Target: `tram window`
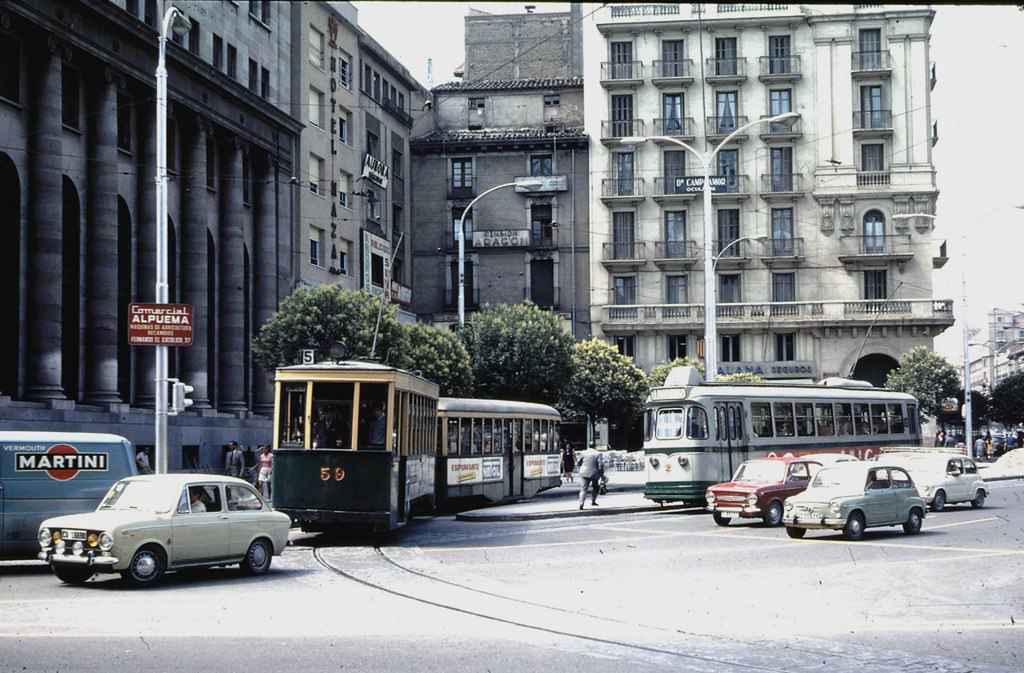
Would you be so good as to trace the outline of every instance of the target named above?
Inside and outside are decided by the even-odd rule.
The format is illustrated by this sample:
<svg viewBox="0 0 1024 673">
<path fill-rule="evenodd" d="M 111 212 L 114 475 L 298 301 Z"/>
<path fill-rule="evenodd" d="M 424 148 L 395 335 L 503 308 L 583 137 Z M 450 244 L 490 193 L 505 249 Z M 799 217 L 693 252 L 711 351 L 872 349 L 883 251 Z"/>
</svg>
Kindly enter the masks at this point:
<svg viewBox="0 0 1024 673">
<path fill-rule="evenodd" d="M 464 418 L 460 419 L 459 430 L 459 447 L 460 445 L 459 454 L 462 455 L 470 455 L 472 444 L 471 440 L 472 434 L 472 419 Z"/>
<path fill-rule="evenodd" d="M 889 430 L 885 406 L 884 404 L 870 404 L 872 428 L 875 434 L 888 434 Z"/>
<path fill-rule="evenodd" d="M 654 438 L 655 422 L 656 418 L 654 409 L 647 409 L 645 415 L 645 441 L 648 441 Z"/>
<path fill-rule="evenodd" d="M 814 436 L 815 432 L 814 425 L 813 407 L 812 403 L 802 402 L 794 403 L 796 422 L 796 428 L 798 436 Z"/>
<path fill-rule="evenodd" d="M 524 421 L 524 435 L 525 445 L 523 449 L 524 453 L 532 453 L 534 450 L 534 424 L 532 419 L 528 419 Z"/>
<path fill-rule="evenodd" d="M 523 421 L 518 419 L 512 421 L 510 437 L 512 446 L 510 450 L 514 453 L 518 453 L 522 452 L 522 443 Z"/>
<path fill-rule="evenodd" d="M 493 419 L 482 419 L 482 432 L 483 436 L 482 449 L 482 453 L 487 454 L 492 453 L 493 447 Z"/>
<path fill-rule="evenodd" d="M 287 384 L 282 387 L 279 408 L 280 415 L 278 420 L 280 431 L 279 446 L 285 446 L 300 447 L 304 446 L 305 436 L 304 427 L 306 384 Z"/>
<path fill-rule="evenodd" d="M 820 436 L 833 436 L 835 432 L 834 418 L 832 405 L 828 403 L 817 403 L 814 404 L 817 428 L 817 434 Z"/>
<path fill-rule="evenodd" d="M 381 450 L 394 450 L 393 437 L 386 437 L 388 416 L 391 410 L 387 408 L 388 394 L 388 383 L 361 383 L 360 387 L 359 418 L 359 447 Z M 378 408 L 381 413 L 377 413 Z"/>
<path fill-rule="evenodd" d="M 853 434 L 852 405 L 848 403 L 837 403 L 835 406 L 835 411 L 837 430 L 837 435 L 849 435 Z"/>
<path fill-rule="evenodd" d="M 480 418 L 475 418 L 473 421 L 473 440 L 472 453 L 475 455 L 481 454 L 483 450 L 483 425 L 486 421 Z"/>
<path fill-rule="evenodd" d="M 676 439 L 682 437 L 683 415 L 682 409 L 678 408 L 671 409 L 658 409 L 657 416 L 655 438 L 660 440 L 667 439 Z"/>
<path fill-rule="evenodd" d="M 765 402 L 751 402 L 751 418 L 754 435 L 757 437 L 773 437 L 770 403 Z"/>
<path fill-rule="evenodd" d="M 447 453 L 449 455 L 459 455 L 459 419 L 449 419 L 447 425 L 447 440 L 448 444 Z"/>
<path fill-rule="evenodd" d="M 865 435 L 870 434 L 870 428 L 869 405 L 864 403 L 854 403 L 854 421 L 855 433 L 858 435 Z"/>
<path fill-rule="evenodd" d="M 542 452 L 547 452 L 551 450 L 551 447 L 549 441 L 549 422 L 545 420 L 539 421 L 540 429 L 540 443 L 542 448 Z"/>
<path fill-rule="evenodd" d="M 901 404 L 887 404 L 890 424 L 890 432 L 894 434 L 903 434 L 905 431 L 904 419 Z"/>
<path fill-rule="evenodd" d="M 695 405 L 687 407 L 687 438 L 692 439 L 704 440 L 708 439 L 708 421 L 706 411 L 701 407 Z"/>
<path fill-rule="evenodd" d="M 728 409 L 729 437 L 732 440 L 743 440 L 742 410 L 740 406 L 736 405 L 730 405 Z"/>
<path fill-rule="evenodd" d="M 793 428 L 793 411 L 792 404 L 787 402 L 775 402 L 773 406 L 775 425 L 775 432 L 777 437 L 791 437 L 794 435 Z"/>
</svg>

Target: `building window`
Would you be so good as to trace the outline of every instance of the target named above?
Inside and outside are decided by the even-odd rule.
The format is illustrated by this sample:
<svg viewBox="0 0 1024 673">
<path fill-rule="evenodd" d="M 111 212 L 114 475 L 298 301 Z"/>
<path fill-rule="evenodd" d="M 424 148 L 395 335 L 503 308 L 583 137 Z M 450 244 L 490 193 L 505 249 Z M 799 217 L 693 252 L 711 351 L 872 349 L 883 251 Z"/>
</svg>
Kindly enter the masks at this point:
<svg viewBox="0 0 1024 673">
<path fill-rule="evenodd" d="M 348 110 L 341 109 L 339 112 L 339 140 L 346 145 L 351 145 L 351 114 Z"/>
<path fill-rule="evenodd" d="M 339 175 L 338 194 L 338 201 L 339 205 L 346 208 L 350 207 L 349 191 L 351 191 L 352 181 L 352 175 L 345 171 L 341 171 Z"/>
<path fill-rule="evenodd" d="M 865 214 L 863 221 L 863 254 L 881 254 L 885 252 L 885 219 L 879 211 L 873 210 Z"/>
<path fill-rule="evenodd" d="M 627 335 L 625 336 L 617 336 L 615 339 L 616 347 L 619 353 L 630 358 L 635 358 L 635 336 L 631 335 Z"/>
<path fill-rule="evenodd" d="M 243 204 L 250 204 L 251 200 L 251 165 L 249 156 L 247 152 L 242 152 L 242 184 Z"/>
<path fill-rule="evenodd" d="M 352 86 L 352 70 L 351 57 L 347 54 L 342 53 L 338 58 L 338 71 L 339 81 L 342 87 L 351 90 Z"/>
<path fill-rule="evenodd" d="M 738 91 L 718 91 L 715 93 L 716 101 L 716 118 L 714 126 L 714 132 L 718 134 L 727 134 L 736 130 L 737 126 L 738 104 Z"/>
<path fill-rule="evenodd" d="M 458 236 L 460 220 L 464 212 L 466 213 L 465 219 L 463 223 L 463 230 L 465 238 L 465 246 L 472 246 L 473 240 L 473 218 L 471 210 L 467 213 L 464 208 L 453 208 L 451 212 L 452 218 L 451 238 L 453 247 L 458 247 Z"/>
<path fill-rule="evenodd" d="M 311 87 L 309 91 L 308 99 L 309 109 L 309 115 L 308 119 L 311 124 L 319 128 L 323 129 L 323 93 Z"/>
<path fill-rule="evenodd" d="M 132 150 L 132 119 L 133 101 L 130 95 L 126 93 L 117 92 L 117 145 L 119 149 L 129 152 Z"/>
<path fill-rule="evenodd" d="M 553 238 L 552 210 L 550 205 L 539 205 L 535 204 L 531 206 L 531 240 L 533 245 L 549 246 L 553 244 Z"/>
<path fill-rule="evenodd" d="M 866 143 L 861 146 L 861 171 L 868 172 L 885 172 L 884 144 L 878 143 Z"/>
<path fill-rule="evenodd" d="M 324 160 L 314 154 L 310 154 L 309 159 L 309 189 L 311 193 L 320 195 L 322 192 L 321 184 L 323 180 L 323 176 Z"/>
<path fill-rule="evenodd" d="M 772 302 L 791 302 L 796 301 L 796 286 L 794 273 L 772 273 Z"/>
<path fill-rule="evenodd" d="M 741 276 L 738 274 L 720 274 L 718 278 L 719 280 L 718 299 L 719 303 L 737 303 L 741 302 Z"/>
<path fill-rule="evenodd" d="M 251 91 L 256 92 L 258 91 L 258 73 L 259 67 L 257 63 L 254 59 L 248 59 L 248 87 Z"/>
<path fill-rule="evenodd" d="M 791 72 L 790 58 L 791 54 L 791 37 L 788 35 L 776 35 L 774 36 L 769 36 L 768 52 L 768 70 L 770 74 L 783 74 Z"/>
<path fill-rule="evenodd" d="M 775 336 L 775 361 L 793 361 L 796 359 L 795 350 L 795 333 L 777 333 Z"/>
<path fill-rule="evenodd" d="M 887 297 L 887 270 L 869 270 L 864 272 L 864 298 L 867 300 L 885 300 Z"/>
<path fill-rule="evenodd" d="M 720 337 L 720 356 L 719 358 L 721 362 L 738 362 L 742 361 L 740 348 L 741 334 L 722 334 Z"/>
<path fill-rule="evenodd" d="M 64 64 L 61 71 L 62 81 L 62 123 L 71 128 L 80 129 L 80 84 L 78 71 Z"/>
<path fill-rule="evenodd" d="M 218 70 L 223 70 L 224 66 L 224 45 L 223 40 L 218 34 L 213 34 L 212 39 L 212 59 L 213 67 Z"/>
<path fill-rule="evenodd" d="M 265 99 L 270 99 L 270 71 L 266 68 L 261 68 L 260 96 Z"/>
<path fill-rule="evenodd" d="M 773 208 L 771 212 L 771 256 L 794 256 L 793 208 Z"/>
<path fill-rule="evenodd" d="M 403 168 L 404 158 L 402 150 L 393 146 L 392 150 L 391 165 L 391 175 L 396 178 L 400 178 L 403 177 Z"/>
<path fill-rule="evenodd" d="M 188 35 L 188 48 L 189 52 L 197 56 L 200 56 L 200 24 L 198 20 L 193 17 L 189 17 L 192 25 Z"/>
<path fill-rule="evenodd" d="M 686 75 L 685 66 L 685 56 L 684 41 L 680 39 L 674 39 L 670 40 L 663 40 L 661 44 L 661 50 L 662 60 L 660 72 L 656 72 L 657 76 L 666 78 L 675 77 L 682 77 Z"/>
<path fill-rule="evenodd" d="M 790 112 L 792 111 L 792 89 L 773 89 L 769 91 L 769 112 L 770 116 L 775 116 Z M 790 122 L 784 123 L 774 123 L 770 125 L 770 132 L 785 132 L 789 127 Z"/>
<path fill-rule="evenodd" d="M 857 64 L 860 70 L 875 70 L 881 68 L 881 29 L 873 28 L 875 29 L 860 29 L 858 37 L 858 45 L 859 51 Z"/>
<path fill-rule="evenodd" d="M 560 105 L 560 94 L 552 94 L 550 95 L 544 95 L 543 99 L 543 103 L 545 107 L 556 107 Z"/>
<path fill-rule="evenodd" d="M 379 102 L 381 97 L 381 79 L 380 74 L 375 71 L 374 70 L 372 78 L 372 96 L 374 100 Z"/>
<path fill-rule="evenodd" d="M 250 0 L 249 5 L 249 14 L 253 17 L 265 24 L 269 21 L 270 4 L 270 0 Z"/>
<path fill-rule="evenodd" d="M 229 43 L 227 46 L 227 75 L 232 79 L 237 79 L 237 48 Z"/>
<path fill-rule="evenodd" d="M 309 251 L 309 260 L 310 264 L 319 267 L 323 267 L 323 256 L 324 234 L 323 230 L 312 226 L 310 230 Z"/>
<path fill-rule="evenodd" d="M 324 69 L 324 36 L 322 32 L 313 26 L 309 26 L 309 62 L 320 69 Z"/>
<path fill-rule="evenodd" d="M 666 211 L 664 214 L 664 230 L 665 256 L 671 258 L 681 258 L 686 256 L 685 242 L 686 240 L 686 211 Z"/>
<path fill-rule="evenodd" d="M 143 20 L 145 24 L 159 31 L 160 26 L 158 24 L 160 18 L 157 12 L 157 5 L 156 0 L 144 0 L 143 13 Z"/>
<path fill-rule="evenodd" d="M 770 187 L 772 192 L 790 192 L 794 189 L 792 147 L 773 147 L 769 149 L 770 179 L 771 182 Z"/>
<path fill-rule="evenodd" d="M 739 171 L 738 150 L 734 149 L 724 149 L 719 151 L 717 165 L 717 176 L 725 178 L 727 192 L 735 193 L 739 192 L 739 181 L 738 177 Z"/>
<path fill-rule="evenodd" d="M 683 135 L 683 112 L 684 98 L 682 93 L 668 93 L 663 95 L 662 100 L 663 121 L 664 133 L 667 135 Z"/>
<path fill-rule="evenodd" d="M 468 97 L 468 110 L 478 110 L 483 111 L 485 108 L 485 97 Z"/>
<path fill-rule="evenodd" d="M 380 201 L 379 194 L 376 188 L 372 187 L 367 187 L 365 191 L 367 192 L 366 201 L 366 208 L 367 218 L 374 221 L 379 222 L 381 217 L 380 210 Z"/>
<path fill-rule="evenodd" d="M 663 167 L 666 184 L 665 185 L 665 193 L 672 193 L 675 188 L 675 178 L 686 176 L 686 156 L 687 152 L 682 150 L 666 150 L 663 154 Z"/>
<path fill-rule="evenodd" d="M 685 275 L 667 275 L 665 278 L 665 285 L 666 295 L 665 300 L 667 304 L 683 304 L 687 303 L 688 293 L 688 277 Z"/>
<path fill-rule="evenodd" d="M 366 141 L 367 153 L 374 158 L 380 158 L 381 154 L 380 139 L 378 135 L 372 131 L 367 130 Z"/>
<path fill-rule="evenodd" d="M 733 37 L 723 37 L 721 38 L 715 38 L 715 46 L 714 50 L 715 58 L 715 75 L 724 76 L 737 75 L 737 38 Z"/>
<path fill-rule="evenodd" d="M 460 194 L 467 195 L 472 193 L 473 189 L 473 160 L 470 158 L 455 158 L 450 160 L 451 170 L 451 190 L 453 194 Z"/>
<path fill-rule="evenodd" d="M 612 137 L 619 138 L 632 136 L 636 135 L 634 131 L 634 102 L 633 95 L 629 94 L 617 94 L 611 96 L 611 117 Z"/>
<path fill-rule="evenodd" d="M 671 361 L 678 358 L 684 358 L 688 357 L 687 339 L 687 335 L 667 335 L 667 360 Z"/>
<path fill-rule="evenodd" d="M 610 58 L 611 56 L 612 79 L 618 80 L 625 79 L 631 79 L 634 77 L 633 66 L 633 46 L 632 42 L 624 41 L 610 42 Z"/>
<path fill-rule="evenodd" d="M 350 243 L 346 241 L 341 241 L 338 247 L 339 258 L 338 259 L 338 269 L 341 274 L 345 275 L 349 275 Z"/>
<path fill-rule="evenodd" d="M 613 212 L 613 237 L 612 241 L 613 255 L 612 259 L 635 259 L 635 217 L 633 212 L 627 211 Z"/>
<path fill-rule="evenodd" d="M 740 244 L 734 244 L 740 237 L 740 209 L 721 209 L 717 211 L 718 229 L 718 241 L 715 249 L 717 254 L 722 257 L 738 257 L 740 253 Z"/>
<path fill-rule="evenodd" d="M 207 135 L 206 148 L 206 187 L 211 190 L 216 190 L 217 162 L 216 160 L 217 152 L 216 142 L 213 137 Z"/>
<path fill-rule="evenodd" d="M 552 176 L 552 154 L 530 155 L 530 176 Z"/>
<path fill-rule="evenodd" d="M 613 303 L 616 305 L 636 305 L 636 278 L 632 276 L 616 276 L 613 280 L 613 286 L 614 290 Z"/>
</svg>

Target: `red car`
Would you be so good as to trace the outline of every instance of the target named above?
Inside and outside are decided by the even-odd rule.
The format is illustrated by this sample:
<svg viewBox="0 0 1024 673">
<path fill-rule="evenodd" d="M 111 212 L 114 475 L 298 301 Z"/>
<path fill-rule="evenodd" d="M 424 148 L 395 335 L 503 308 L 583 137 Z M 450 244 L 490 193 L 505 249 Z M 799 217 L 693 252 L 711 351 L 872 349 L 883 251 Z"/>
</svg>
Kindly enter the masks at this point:
<svg viewBox="0 0 1024 673">
<path fill-rule="evenodd" d="M 714 521 L 721 526 L 727 526 L 732 518 L 760 518 L 769 526 L 775 527 L 781 525 L 783 514 L 783 504 L 786 498 L 805 490 L 810 480 L 822 465 L 855 458 L 837 455 L 829 455 L 770 457 L 751 459 L 741 464 L 730 482 L 717 484 L 708 488 L 706 492 L 707 509 L 713 514 Z"/>
</svg>

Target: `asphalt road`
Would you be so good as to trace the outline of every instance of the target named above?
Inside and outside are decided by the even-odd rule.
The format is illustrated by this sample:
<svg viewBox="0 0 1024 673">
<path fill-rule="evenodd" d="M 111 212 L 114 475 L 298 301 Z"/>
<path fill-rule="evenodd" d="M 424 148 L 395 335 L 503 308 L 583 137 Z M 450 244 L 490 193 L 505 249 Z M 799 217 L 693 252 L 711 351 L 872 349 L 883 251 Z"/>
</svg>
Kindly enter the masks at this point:
<svg viewBox="0 0 1024 673">
<path fill-rule="evenodd" d="M 173 574 L 153 590 L 130 590 L 113 576 L 78 587 L 61 585 L 42 565 L 0 564 L 0 672 L 184 670 L 391 671 L 603 671 L 786 672 L 1018 672 L 1024 668 L 1024 584 L 1024 482 L 995 482 L 986 508 L 953 507 L 927 517 L 921 535 L 905 536 L 899 528 L 869 530 L 862 542 L 848 542 L 831 533 L 812 532 L 803 540 L 790 540 L 782 530 L 751 523 L 718 528 L 707 515 L 691 510 L 513 522 L 461 522 L 448 517 L 425 519 L 384 539 L 293 535 L 294 542 L 264 578 L 243 578 L 234 568 Z"/>
</svg>

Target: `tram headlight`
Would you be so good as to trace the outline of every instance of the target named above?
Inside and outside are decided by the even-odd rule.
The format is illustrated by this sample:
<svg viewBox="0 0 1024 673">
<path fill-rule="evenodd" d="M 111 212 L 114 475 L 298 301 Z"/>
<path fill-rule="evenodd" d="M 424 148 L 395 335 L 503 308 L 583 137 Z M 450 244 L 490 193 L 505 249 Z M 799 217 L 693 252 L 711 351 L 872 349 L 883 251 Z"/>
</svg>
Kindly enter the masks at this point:
<svg viewBox="0 0 1024 673">
<path fill-rule="evenodd" d="M 677 456 L 677 461 L 680 466 L 685 468 L 688 464 L 688 458 L 687 458 L 683 456 Z"/>
<path fill-rule="evenodd" d="M 51 533 L 50 529 L 46 528 L 40 528 L 38 534 L 38 541 L 41 547 L 45 548 L 50 546 L 51 542 Z"/>
<path fill-rule="evenodd" d="M 834 500 L 829 503 L 829 510 L 834 514 L 838 514 L 841 508 L 840 501 Z"/>
<path fill-rule="evenodd" d="M 758 497 L 756 493 L 752 493 L 747 496 L 747 503 L 750 505 L 756 505 L 757 501 L 758 501 Z"/>
<path fill-rule="evenodd" d="M 649 458 L 650 465 L 655 469 L 659 469 L 660 462 L 657 457 L 653 457 L 653 456 Z"/>
</svg>

